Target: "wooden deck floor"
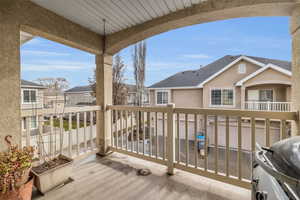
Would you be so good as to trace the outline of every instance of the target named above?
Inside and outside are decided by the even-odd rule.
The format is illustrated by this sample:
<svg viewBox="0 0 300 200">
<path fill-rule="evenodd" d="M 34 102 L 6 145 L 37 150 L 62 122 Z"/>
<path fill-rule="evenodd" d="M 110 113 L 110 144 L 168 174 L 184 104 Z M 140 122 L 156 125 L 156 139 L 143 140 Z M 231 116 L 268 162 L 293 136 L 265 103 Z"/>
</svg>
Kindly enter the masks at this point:
<svg viewBox="0 0 300 200">
<path fill-rule="evenodd" d="M 198 199 L 203 200 L 246 200 L 251 199 L 251 192 L 248 190 L 219 182 L 203 177 L 178 170 L 174 176 L 170 176 L 166 175 L 166 167 L 161 165 L 131 157 L 121 154 L 115 153 L 103 158 L 97 157 L 93 155 L 83 160 L 75 162 L 73 170 L 73 182 L 69 183 L 62 187 L 53 190 L 43 196 L 34 191 L 33 198 L 35 200 L 123 200 L 173 200 L 177 199 L 184 200 Z M 137 170 L 143 168 L 147 168 L 151 170 L 152 174 L 144 177 L 137 175 Z"/>
</svg>

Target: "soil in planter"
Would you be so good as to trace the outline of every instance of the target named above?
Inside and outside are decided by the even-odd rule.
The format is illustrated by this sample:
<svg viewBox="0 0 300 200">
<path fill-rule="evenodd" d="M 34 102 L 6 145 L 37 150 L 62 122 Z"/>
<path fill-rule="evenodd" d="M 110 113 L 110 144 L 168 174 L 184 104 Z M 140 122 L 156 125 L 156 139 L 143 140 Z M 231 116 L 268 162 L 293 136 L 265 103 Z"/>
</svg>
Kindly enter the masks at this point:
<svg viewBox="0 0 300 200">
<path fill-rule="evenodd" d="M 35 173 L 40 174 L 41 174 L 45 172 L 58 166 L 63 165 L 70 162 L 71 161 L 67 159 L 62 157 L 57 157 L 59 158 L 54 158 L 53 160 L 46 162 L 45 162 L 42 164 L 36 167 L 33 167 L 32 169 Z"/>
</svg>

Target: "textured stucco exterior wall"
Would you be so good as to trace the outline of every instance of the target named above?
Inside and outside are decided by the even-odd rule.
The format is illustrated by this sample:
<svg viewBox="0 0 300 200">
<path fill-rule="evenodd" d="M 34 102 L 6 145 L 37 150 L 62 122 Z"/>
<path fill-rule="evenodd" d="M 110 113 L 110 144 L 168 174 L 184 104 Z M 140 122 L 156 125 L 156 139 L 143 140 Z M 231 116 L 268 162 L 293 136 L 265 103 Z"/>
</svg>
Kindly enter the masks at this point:
<svg viewBox="0 0 300 200">
<path fill-rule="evenodd" d="M 252 73 L 259 69 L 260 67 L 247 61 L 242 60 L 231 67 L 215 78 L 205 84 L 203 88 L 203 107 L 206 108 L 210 107 L 210 93 L 211 89 L 216 88 L 229 88 L 234 89 L 235 96 L 235 100 L 236 104 L 234 106 L 230 106 L 230 108 L 240 108 L 241 102 L 240 104 L 241 94 L 240 88 L 236 87 L 235 88 L 235 83 Z M 238 73 L 239 64 L 240 64 L 245 62 L 246 66 L 246 73 L 242 74 Z"/>
</svg>

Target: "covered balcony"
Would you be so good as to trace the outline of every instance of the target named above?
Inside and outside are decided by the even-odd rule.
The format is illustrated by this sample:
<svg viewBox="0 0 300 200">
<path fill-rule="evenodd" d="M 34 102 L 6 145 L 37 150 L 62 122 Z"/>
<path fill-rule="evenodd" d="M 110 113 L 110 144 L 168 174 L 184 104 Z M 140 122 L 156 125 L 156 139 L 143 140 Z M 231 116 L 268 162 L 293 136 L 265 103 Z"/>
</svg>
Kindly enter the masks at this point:
<svg viewBox="0 0 300 200">
<path fill-rule="evenodd" d="M 76 159 L 72 179 L 61 188 L 57 188 L 44 196 L 34 195 L 34 199 L 170 199 L 178 198 L 187 199 L 250 199 L 252 160 L 256 142 L 266 146 L 285 138 L 299 135 L 300 81 L 300 4 L 294 0 L 222 1 L 173 1 L 163 0 L 167 4 L 157 6 L 165 8 L 159 12 L 133 12 L 142 9 L 149 9 L 153 6 L 146 0 L 142 6 L 136 1 L 111 1 L 115 3 L 89 1 L 69 2 L 56 0 L 46 1 L 33 0 L 29 1 L 15 0 L 3 0 L 0 4 L 0 17 L 2 21 L 0 31 L 0 93 L 1 91 L 0 108 L 3 115 L 0 119 L 0 151 L 5 151 L 6 147 L 3 138 L 10 133 L 19 145 L 34 145 L 38 147 L 37 158 L 46 154 L 53 156 L 63 154 Z M 169 30 L 194 24 L 226 19 L 253 16 L 291 16 L 291 31 L 293 46 L 293 62 L 291 92 L 292 108 L 271 112 L 262 109 L 254 110 L 234 110 L 179 108 L 172 104 L 162 107 L 139 107 L 112 105 L 112 56 L 120 50 L 134 43 L 149 37 Z M 96 56 L 96 98 L 97 106 L 70 108 L 56 113 L 51 109 L 40 109 L 35 112 L 21 112 L 20 103 L 20 43 L 27 40 L 20 38 L 20 32 L 25 32 L 26 37 L 41 36 L 91 53 Z M 40 135 L 32 134 L 29 129 L 22 133 L 21 126 L 22 118 L 30 118 L 37 116 Z M 136 170 L 147 167 L 153 174 L 145 177 L 136 176 Z M 106 19 L 110 22 L 108 27 L 101 26 Z"/>
</svg>

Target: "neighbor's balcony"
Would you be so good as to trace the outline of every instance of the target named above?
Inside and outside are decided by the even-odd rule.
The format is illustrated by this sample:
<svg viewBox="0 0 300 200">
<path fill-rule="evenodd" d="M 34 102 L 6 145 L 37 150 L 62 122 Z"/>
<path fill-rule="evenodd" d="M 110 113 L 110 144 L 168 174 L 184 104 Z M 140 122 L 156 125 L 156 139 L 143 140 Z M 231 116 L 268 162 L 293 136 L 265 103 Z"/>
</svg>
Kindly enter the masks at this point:
<svg viewBox="0 0 300 200">
<path fill-rule="evenodd" d="M 283 111 L 283 112 L 287 111 L 291 111 L 292 104 L 290 103 L 292 102 L 270 102 L 252 101 L 247 101 L 244 103 L 244 107 L 246 110 L 261 111 Z"/>
<path fill-rule="evenodd" d="M 36 156 L 64 154 L 78 160 L 73 171 L 73 182 L 68 184 L 63 188 L 53 191 L 46 195 L 50 199 L 60 198 L 73 199 L 79 198 L 96 199 L 102 198 L 111 199 L 172 199 L 185 196 L 188 200 L 204 196 L 208 199 L 250 199 L 252 153 L 255 149 L 256 142 L 265 146 L 269 146 L 273 143 L 289 136 L 291 122 L 298 119 L 295 112 L 274 112 L 210 109 L 177 108 L 172 106 L 158 107 L 108 106 L 108 112 L 112 112 L 111 123 L 110 145 L 113 152 L 118 152 L 104 158 L 89 157 L 85 160 L 79 160 L 97 152 L 96 137 L 96 112 L 102 112 L 100 107 L 96 106 L 86 107 L 66 108 L 60 113 L 54 113 L 50 110 L 41 110 L 34 112 L 22 112 L 23 117 L 39 116 L 39 129 L 42 134 L 37 134 L 28 130 L 23 133 L 23 145 L 35 145 L 39 148 Z M 148 177 L 137 177 L 135 171 L 140 168 L 149 168 L 154 173 Z M 172 174 L 176 169 L 175 175 L 171 177 L 166 176 L 166 167 L 168 172 Z"/>
</svg>

